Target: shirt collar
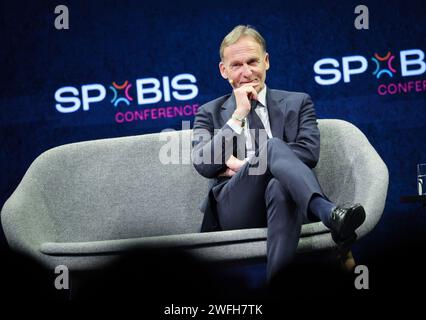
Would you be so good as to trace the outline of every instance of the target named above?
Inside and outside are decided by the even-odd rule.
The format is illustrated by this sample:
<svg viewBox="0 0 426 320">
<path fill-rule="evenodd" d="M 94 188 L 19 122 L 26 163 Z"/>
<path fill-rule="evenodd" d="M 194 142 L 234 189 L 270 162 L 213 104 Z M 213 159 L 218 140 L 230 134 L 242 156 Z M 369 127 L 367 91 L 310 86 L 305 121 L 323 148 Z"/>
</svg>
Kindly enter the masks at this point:
<svg viewBox="0 0 426 320">
<path fill-rule="evenodd" d="M 266 95 L 267 89 L 266 84 L 263 89 L 258 93 L 258 100 L 261 105 L 267 107 L 266 100 Z"/>
</svg>

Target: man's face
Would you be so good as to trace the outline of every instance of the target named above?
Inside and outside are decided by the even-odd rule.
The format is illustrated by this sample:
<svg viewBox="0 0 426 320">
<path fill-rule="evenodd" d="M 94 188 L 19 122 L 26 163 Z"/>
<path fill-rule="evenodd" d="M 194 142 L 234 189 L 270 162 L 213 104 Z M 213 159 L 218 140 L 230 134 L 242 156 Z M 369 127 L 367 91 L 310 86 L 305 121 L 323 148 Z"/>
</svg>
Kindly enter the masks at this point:
<svg viewBox="0 0 426 320">
<path fill-rule="evenodd" d="M 252 38 L 248 36 L 245 36 L 240 38 L 237 42 L 225 48 L 223 52 L 223 61 L 220 62 L 219 67 L 222 77 L 229 80 L 234 89 L 238 88 L 247 83 L 253 82 L 257 84 L 253 87 L 258 93 L 262 90 L 265 84 L 266 72 L 269 68 L 269 58 L 268 53 L 263 52 L 261 46 Z"/>
</svg>

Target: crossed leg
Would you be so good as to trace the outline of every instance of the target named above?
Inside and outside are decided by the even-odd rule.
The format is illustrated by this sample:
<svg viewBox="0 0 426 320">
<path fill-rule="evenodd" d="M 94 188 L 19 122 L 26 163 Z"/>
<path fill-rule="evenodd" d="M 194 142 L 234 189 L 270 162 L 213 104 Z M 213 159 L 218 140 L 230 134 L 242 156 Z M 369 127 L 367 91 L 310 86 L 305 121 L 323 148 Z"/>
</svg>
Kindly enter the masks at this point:
<svg viewBox="0 0 426 320">
<path fill-rule="evenodd" d="M 314 194 L 323 195 L 321 188 L 312 170 L 299 159 L 283 140 L 271 138 L 259 150 L 259 161 L 266 161 L 266 170 L 260 174 L 253 174 L 253 162 L 246 163 L 222 188 L 216 195 L 218 216 L 219 222 L 223 230 L 263 227 L 267 227 L 267 277 L 269 281 L 283 268 L 290 262 L 296 250 L 300 235 L 301 226 L 303 222 L 309 220 L 308 213 L 308 204 Z"/>
</svg>

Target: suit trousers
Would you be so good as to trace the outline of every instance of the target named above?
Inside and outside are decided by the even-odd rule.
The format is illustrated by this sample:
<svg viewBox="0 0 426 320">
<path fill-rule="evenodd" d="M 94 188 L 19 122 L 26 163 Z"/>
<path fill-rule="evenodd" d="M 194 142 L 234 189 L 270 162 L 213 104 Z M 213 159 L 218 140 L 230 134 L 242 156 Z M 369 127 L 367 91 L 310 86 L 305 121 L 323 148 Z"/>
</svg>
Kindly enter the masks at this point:
<svg viewBox="0 0 426 320">
<path fill-rule="evenodd" d="M 262 145 L 257 153 L 259 161 L 266 161 L 266 170 L 259 174 L 252 174 L 254 165 L 253 158 L 242 167 L 216 194 L 218 220 L 222 230 L 267 227 L 267 278 L 269 282 L 289 264 L 296 251 L 300 235 L 302 223 L 316 219 L 308 213 L 309 202 L 314 194 L 324 196 L 316 177 L 311 168 L 302 162 L 285 142 L 278 138 L 271 138 Z"/>
</svg>

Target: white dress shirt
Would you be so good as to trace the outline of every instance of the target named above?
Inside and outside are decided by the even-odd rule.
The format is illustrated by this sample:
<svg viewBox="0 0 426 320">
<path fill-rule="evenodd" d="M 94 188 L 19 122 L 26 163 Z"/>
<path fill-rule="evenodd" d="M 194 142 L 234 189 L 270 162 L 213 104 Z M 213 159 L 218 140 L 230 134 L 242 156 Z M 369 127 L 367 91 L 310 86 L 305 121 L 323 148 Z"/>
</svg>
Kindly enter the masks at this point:
<svg viewBox="0 0 426 320">
<path fill-rule="evenodd" d="M 272 132 L 271 132 L 269 119 L 266 101 L 266 84 L 263 89 L 258 93 L 258 103 L 256 107 L 255 111 L 259 117 L 266 131 L 268 138 L 272 138 Z M 234 123 L 231 118 L 227 123 L 237 134 L 241 134 L 244 129 L 244 133 L 246 140 L 247 156 L 248 157 L 244 159 L 247 160 L 253 156 L 255 152 L 254 153 L 254 148 L 249 130 L 250 126 L 249 121 L 246 119 L 244 128 Z"/>
</svg>

